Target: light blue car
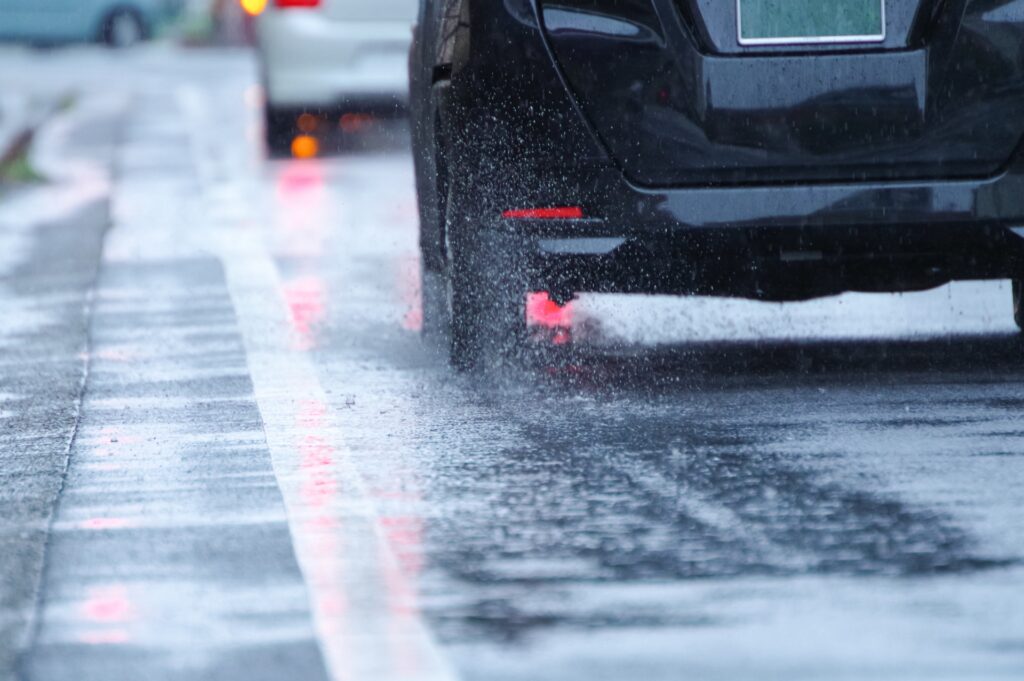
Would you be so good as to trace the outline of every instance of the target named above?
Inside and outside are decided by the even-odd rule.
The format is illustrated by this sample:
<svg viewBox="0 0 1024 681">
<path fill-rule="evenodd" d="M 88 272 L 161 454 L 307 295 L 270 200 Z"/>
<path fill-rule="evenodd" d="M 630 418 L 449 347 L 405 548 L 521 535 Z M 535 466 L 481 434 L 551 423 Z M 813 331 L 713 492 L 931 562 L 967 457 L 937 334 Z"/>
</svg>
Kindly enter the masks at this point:
<svg viewBox="0 0 1024 681">
<path fill-rule="evenodd" d="M 151 36 L 157 27 L 182 9 L 183 0 L 0 0 L 0 40 L 12 40 L 44 44 L 100 41 L 115 47 L 129 46 Z"/>
</svg>

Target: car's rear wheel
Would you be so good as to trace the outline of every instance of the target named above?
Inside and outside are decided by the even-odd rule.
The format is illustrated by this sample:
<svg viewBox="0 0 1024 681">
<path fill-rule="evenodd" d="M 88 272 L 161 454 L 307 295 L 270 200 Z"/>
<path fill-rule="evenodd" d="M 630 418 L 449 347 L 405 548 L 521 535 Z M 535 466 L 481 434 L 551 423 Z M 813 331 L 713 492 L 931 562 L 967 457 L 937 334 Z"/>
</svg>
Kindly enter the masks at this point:
<svg viewBox="0 0 1024 681">
<path fill-rule="evenodd" d="M 451 365 L 461 369 L 479 369 L 491 365 L 499 365 L 514 357 L 521 347 L 526 334 L 525 300 L 526 290 L 511 252 L 489 240 L 489 244 L 468 240 L 453 249 L 447 280 L 448 285 L 449 353 Z"/>
<path fill-rule="evenodd" d="M 449 199 L 450 218 L 447 231 L 448 259 L 445 273 L 450 363 L 458 369 L 480 369 L 490 365 L 499 365 L 516 356 L 526 337 L 526 314 L 527 274 L 521 245 L 514 235 L 483 227 L 479 221 L 468 217 L 472 212 L 462 210 L 461 201 L 453 194 Z"/>
<path fill-rule="evenodd" d="M 102 41 L 107 45 L 113 48 L 129 48 L 139 43 L 146 38 L 146 27 L 143 20 L 136 11 L 125 8 L 120 8 L 112 11 L 104 21 L 101 36 Z"/>
<path fill-rule="evenodd" d="M 1019 328 L 1024 332 L 1024 279 L 1016 279 L 1012 281 L 1013 302 L 1014 318 Z"/>
<path fill-rule="evenodd" d="M 431 269 L 423 265 L 421 269 L 422 334 L 431 341 L 440 341 L 447 339 L 449 331 L 448 298 L 448 287 L 444 272 Z"/>
<path fill-rule="evenodd" d="M 449 329 L 446 241 L 445 232 L 447 188 L 448 184 L 445 165 L 438 158 L 426 158 L 421 153 L 415 156 L 415 174 L 420 224 L 420 236 L 421 276 L 424 336 L 432 340 L 447 340 Z M 415 149 L 421 149 L 426 143 L 418 138 L 423 126 L 411 125 Z M 435 153 L 440 154 L 443 147 L 438 139 Z"/>
</svg>

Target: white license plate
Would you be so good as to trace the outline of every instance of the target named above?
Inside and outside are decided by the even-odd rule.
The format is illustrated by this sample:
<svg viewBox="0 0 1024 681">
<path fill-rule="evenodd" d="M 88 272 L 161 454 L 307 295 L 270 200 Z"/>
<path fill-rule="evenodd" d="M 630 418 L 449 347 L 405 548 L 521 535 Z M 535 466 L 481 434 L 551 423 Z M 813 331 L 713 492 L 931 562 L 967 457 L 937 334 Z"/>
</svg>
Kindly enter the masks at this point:
<svg viewBox="0 0 1024 681">
<path fill-rule="evenodd" d="M 879 42 L 885 39 L 885 0 L 737 0 L 737 32 L 740 45 L 781 45 L 835 43 Z"/>
</svg>

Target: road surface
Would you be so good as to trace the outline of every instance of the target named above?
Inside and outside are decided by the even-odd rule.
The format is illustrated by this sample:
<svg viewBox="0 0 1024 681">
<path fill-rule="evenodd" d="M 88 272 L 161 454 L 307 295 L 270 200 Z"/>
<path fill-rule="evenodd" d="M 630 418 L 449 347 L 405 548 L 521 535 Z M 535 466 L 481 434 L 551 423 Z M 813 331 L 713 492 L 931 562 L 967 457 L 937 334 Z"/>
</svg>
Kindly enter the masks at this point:
<svg viewBox="0 0 1024 681">
<path fill-rule="evenodd" d="M 654 680 L 1024 679 L 1024 372 L 1005 282 L 967 283 L 909 295 L 852 295 L 788 305 L 725 300 L 584 296 L 556 321 L 571 333 L 543 331 L 533 358 L 479 377 L 454 374 L 420 335 L 416 217 L 408 134 L 399 122 L 383 122 L 320 159 L 266 162 L 259 145 L 259 91 L 252 57 L 243 51 L 180 51 L 161 44 L 124 55 L 82 48 L 45 52 L 3 48 L 0 83 L 41 100 L 74 97 L 39 133 L 31 159 L 48 183 L 4 189 L 0 209 L 0 679 L 35 681 L 210 679 L 553 681 Z"/>
</svg>

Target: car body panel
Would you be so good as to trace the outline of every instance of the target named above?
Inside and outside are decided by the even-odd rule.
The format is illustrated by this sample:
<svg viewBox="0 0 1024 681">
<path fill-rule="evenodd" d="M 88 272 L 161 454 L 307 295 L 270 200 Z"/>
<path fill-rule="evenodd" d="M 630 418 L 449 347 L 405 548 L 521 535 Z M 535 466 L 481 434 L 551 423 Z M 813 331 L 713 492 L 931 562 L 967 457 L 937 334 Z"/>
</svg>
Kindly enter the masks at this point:
<svg viewBox="0 0 1024 681">
<path fill-rule="evenodd" d="M 299 107 L 330 107 L 349 99 L 386 98 L 406 101 L 408 92 L 407 64 L 412 24 L 415 18 L 415 0 L 385 0 L 377 3 L 329 0 L 323 7 L 282 9 L 270 5 L 257 21 L 258 46 L 269 102 L 276 106 Z"/>
<path fill-rule="evenodd" d="M 1024 109 L 1024 13 L 992 18 L 989 0 L 948 0 L 934 17 L 918 10 L 918 1 L 896 3 L 904 12 L 889 12 L 889 44 L 863 44 L 855 51 L 834 45 L 789 47 L 787 54 L 747 47 L 724 54 L 711 51 L 725 44 L 736 45 L 735 27 L 729 44 L 723 30 L 699 31 L 692 25 L 736 25 L 736 3 L 678 0 L 608 3 L 596 14 L 592 0 L 542 0 L 547 39 L 582 109 L 622 168 L 634 182 L 654 187 L 689 184 L 967 177 L 991 176 L 1004 166 L 1021 141 L 1024 126 L 1016 113 Z M 716 37 L 705 46 L 698 37 L 703 31 Z M 918 23 L 923 38 L 912 41 Z"/>
</svg>

